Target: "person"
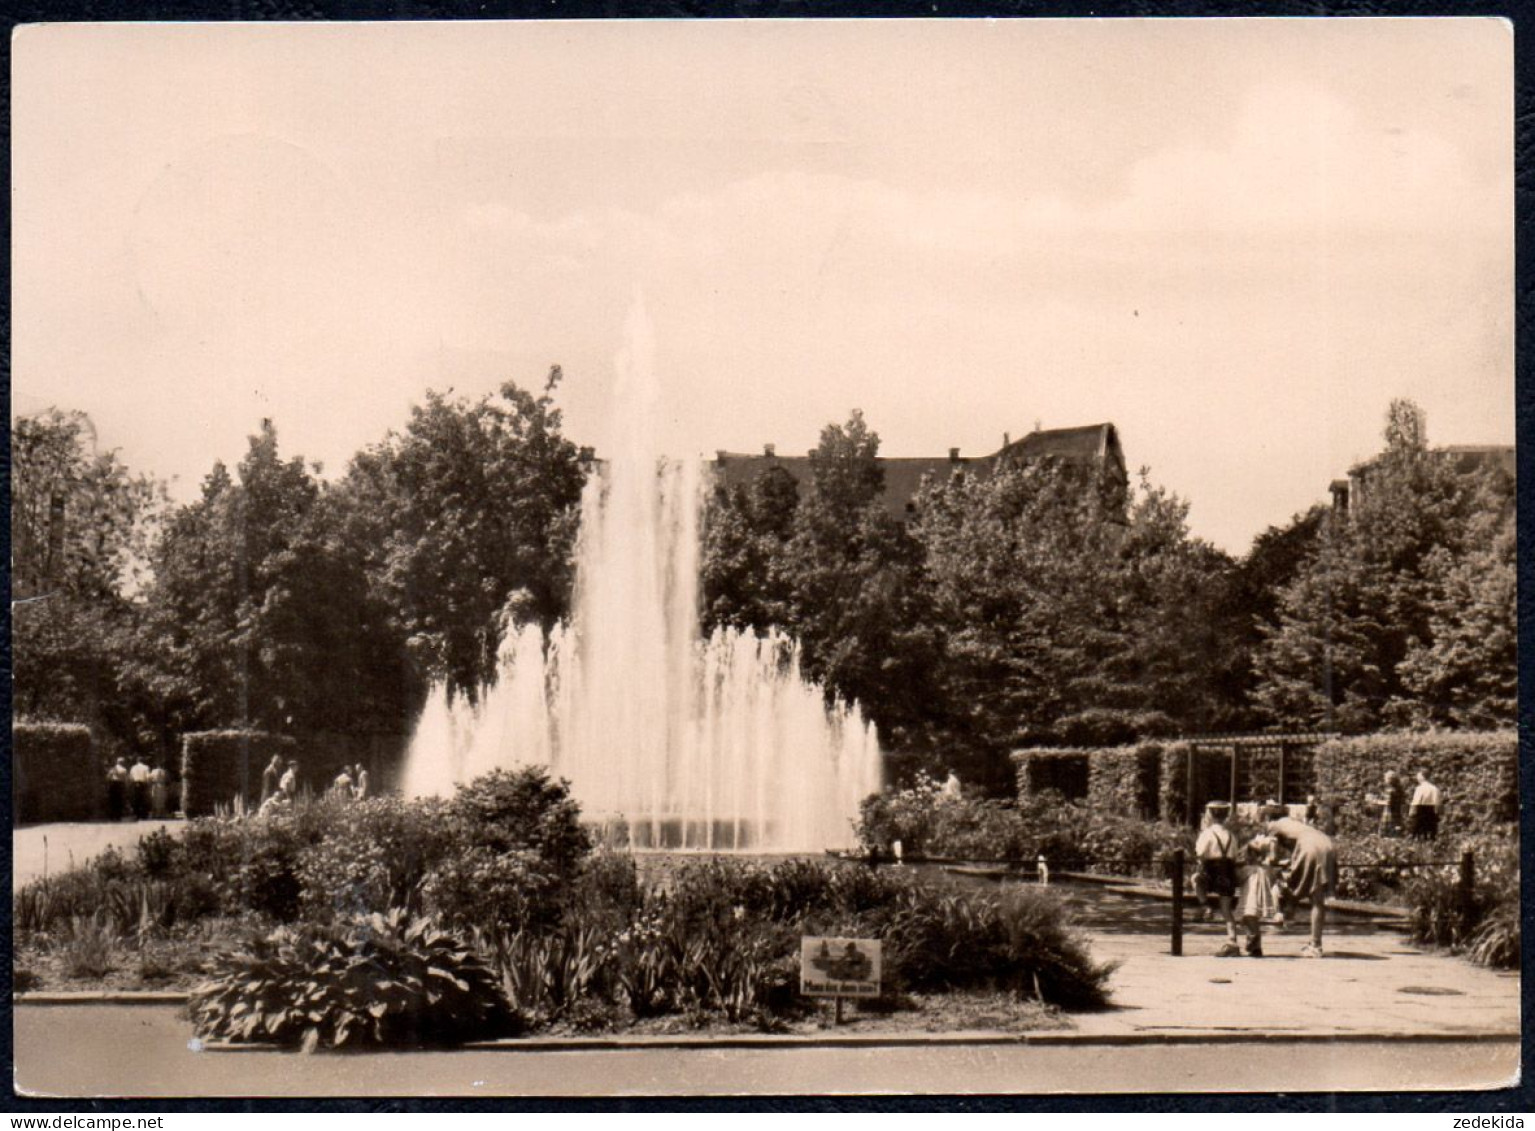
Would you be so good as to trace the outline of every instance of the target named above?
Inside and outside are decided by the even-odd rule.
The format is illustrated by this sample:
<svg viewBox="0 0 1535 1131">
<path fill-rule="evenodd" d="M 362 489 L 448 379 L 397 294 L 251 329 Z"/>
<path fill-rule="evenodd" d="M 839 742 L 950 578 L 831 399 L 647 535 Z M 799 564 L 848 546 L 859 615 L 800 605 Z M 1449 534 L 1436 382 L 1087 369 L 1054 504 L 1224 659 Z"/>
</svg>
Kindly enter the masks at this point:
<svg viewBox="0 0 1535 1131">
<path fill-rule="evenodd" d="M 1398 837 L 1402 834 L 1405 808 L 1405 792 L 1401 784 L 1399 776 L 1393 771 L 1385 771 L 1383 782 L 1383 792 L 1381 796 L 1368 798 L 1371 804 L 1378 804 L 1381 808 L 1378 833 L 1384 837 Z"/>
<path fill-rule="evenodd" d="M 1320 810 L 1318 800 L 1315 794 L 1307 794 L 1303 818 L 1306 823 L 1314 826 L 1318 825 Z"/>
<path fill-rule="evenodd" d="M 256 815 L 258 819 L 270 817 L 291 807 L 291 801 L 288 795 L 279 789 L 264 801 L 259 808 Z"/>
<path fill-rule="evenodd" d="M 343 800 L 353 800 L 353 782 L 349 766 L 344 765 L 333 782 L 332 789 L 336 796 Z"/>
<path fill-rule="evenodd" d="M 108 770 L 106 775 L 108 816 L 111 821 L 122 821 L 124 814 L 129 772 L 124 758 L 118 757 Z"/>
<path fill-rule="evenodd" d="M 263 772 L 261 799 L 263 804 L 272 796 L 278 792 L 280 783 L 283 773 L 283 759 L 275 753 Z"/>
<path fill-rule="evenodd" d="M 1420 769 L 1417 773 L 1417 784 L 1410 803 L 1408 813 L 1408 825 L 1409 835 L 1418 840 L 1433 840 L 1437 837 L 1441 799 L 1440 791 L 1429 779 L 1426 771 Z"/>
<path fill-rule="evenodd" d="M 157 760 L 150 774 L 150 791 L 151 815 L 156 819 L 163 819 L 168 815 L 169 777 L 162 761 Z"/>
<path fill-rule="evenodd" d="M 1200 833 L 1195 845 L 1195 855 L 1199 862 L 1199 870 L 1195 877 L 1195 891 L 1203 912 L 1210 893 L 1216 896 L 1226 931 L 1226 942 L 1217 953 L 1223 958 L 1240 954 L 1237 946 L 1233 904 L 1236 886 L 1235 851 L 1234 836 L 1225 823 L 1230 812 L 1230 803 L 1223 801 L 1211 801 L 1206 805 L 1210 823 Z"/>
<path fill-rule="evenodd" d="M 354 779 L 354 795 L 356 800 L 361 801 L 367 798 L 369 790 L 369 777 L 368 772 L 364 764 L 358 763 L 355 768 Z"/>
<path fill-rule="evenodd" d="M 947 777 L 941 788 L 942 796 L 947 800 L 959 800 L 961 796 L 961 781 L 951 768 L 947 773 Z"/>
<path fill-rule="evenodd" d="M 140 754 L 129 771 L 129 780 L 131 795 L 131 804 L 133 815 L 136 820 L 143 820 L 149 818 L 150 804 L 150 768 Z"/>
<path fill-rule="evenodd" d="M 1283 898 L 1290 903 L 1309 902 L 1311 906 L 1310 919 L 1310 940 L 1302 949 L 1302 957 L 1323 957 L 1323 937 L 1327 902 L 1337 888 L 1337 869 L 1335 844 L 1332 838 L 1317 828 L 1288 816 L 1284 809 L 1277 806 L 1267 812 L 1268 820 L 1266 831 L 1290 849 L 1289 865 L 1284 879 Z"/>
<path fill-rule="evenodd" d="M 279 791 L 290 801 L 295 797 L 297 789 L 297 783 L 298 763 L 296 759 L 290 759 L 287 764 L 287 769 L 282 775 L 279 782 Z"/>
<path fill-rule="evenodd" d="M 1274 915 L 1277 906 L 1272 869 L 1277 857 L 1277 843 L 1274 838 L 1261 834 L 1249 840 L 1242 850 L 1242 862 L 1238 869 L 1238 881 L 1239 885 L 1237 914 L 1243 925 L 1246 938 L 1245 953 L 1252 957 L 1262 957 L 1262 921 Z"/>
</svg>

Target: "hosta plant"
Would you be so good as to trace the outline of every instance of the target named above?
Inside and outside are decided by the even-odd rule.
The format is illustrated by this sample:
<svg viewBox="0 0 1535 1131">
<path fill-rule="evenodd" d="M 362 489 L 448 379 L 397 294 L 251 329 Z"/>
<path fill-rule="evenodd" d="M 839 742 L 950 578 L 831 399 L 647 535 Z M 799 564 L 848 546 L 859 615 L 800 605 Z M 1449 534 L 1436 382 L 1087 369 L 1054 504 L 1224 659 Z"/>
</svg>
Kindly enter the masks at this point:
<svg viewBox="0 0 1535 1131">
<path fill-rule="evenodd" d="M 216 976 L 193 992 L 189 1007 L 198 1036 L 241 1042 L 264 1042 L 311 1051 L 323 1047 L 446 1045 L 515 1032 L 519 1026 L 495 975 L 466 942 L 428 918 L 410 918 L 400 909 L 335 923 L 279 928 L 240 952 L 224 955 L 215 963 Z"/>
</svg>

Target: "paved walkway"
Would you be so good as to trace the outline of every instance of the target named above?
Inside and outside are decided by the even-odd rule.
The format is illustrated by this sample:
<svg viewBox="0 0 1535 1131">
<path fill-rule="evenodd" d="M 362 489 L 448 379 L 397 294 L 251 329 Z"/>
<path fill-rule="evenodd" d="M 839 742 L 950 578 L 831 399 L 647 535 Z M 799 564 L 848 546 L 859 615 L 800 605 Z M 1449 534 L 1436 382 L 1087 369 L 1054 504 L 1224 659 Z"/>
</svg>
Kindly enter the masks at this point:
<svg viewBox="0 0 1535 1131">
<path fill-rule="evenodd" d="M 1264 959 L 1213 957 L 1224 936 L 1218 927 L 1201 925 L 1185 937 L 1185 957 L 1171 957 L 1166 939 L 1147 935 L 1095 935 L 1092 949 L 1098 957 L 1122 962 L 1110 984 L 1115 1008 L 1103 1013 L 1076 1015 L 1078 1032 L 1097 1034 L 1209 1034 L 1336 1035 L 1384 1034 L 1432 1037 L 1518 1035 L 1520 1028 L 1520 978 L 1516 971 L 1499 972 L 1473 966 L 1465 960 L 1416 950 L 1390 932 L 1356 933 L 1326 938 L 1326 958 L 1300 958 L 1304 933 L 1266 934 Z"/>
</svg>

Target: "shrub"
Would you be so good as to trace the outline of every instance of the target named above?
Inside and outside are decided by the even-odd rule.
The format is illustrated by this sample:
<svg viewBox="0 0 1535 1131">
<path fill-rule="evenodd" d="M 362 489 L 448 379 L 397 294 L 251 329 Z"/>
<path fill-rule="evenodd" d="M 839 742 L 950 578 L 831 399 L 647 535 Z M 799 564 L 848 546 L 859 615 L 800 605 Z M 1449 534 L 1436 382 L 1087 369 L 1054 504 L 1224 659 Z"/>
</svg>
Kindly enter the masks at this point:
<svg viewBox="0 0 1535 1131">
<path fill-rule="evenodd" d="M 225 730 L 189 733 L 183 736 L 181 761 L 182 809 L 190 816 L 212 815 L 217 805 L 228 805 L 237 797 L 251 810 L 259 799 L 262 772 L 274 754 L 288 758 L 296 748 L 293 740 L 284 736 L 253 730 Z"/>
<path fill-rule="evenodd" d="M 73 724 L 18 721 L 12 730 L 12 763 L 16 823 L 95 820 L 105 813 L 106 790 L 105 767 L 96 761 L 91 734 L 86 726 Z"/>
<path fill-rule="evenodd" d="M 453 831 L 444 823 L 442 804 L 433 800 L 405 801 L 390 796 L 356 802 L 328 797 L 311 803 L 309 815 L 322 814 L 326 820 L 319 836 L 299 850 L 295 873 L 301 893 L 301 905 L 307 915 L 323 918 L 380 912 L 399 907 L 415 912 L 421 908 L 421 886 L 428 875 L 453 849 Z M 276 831 L 290 826 L 294 819 L 281 815 L 266 822 Z"/>
<path fill-rule="evenodd" d="M 545 866 L 539 855 L 525 850 L 498 854 L 480 845 L 449 854 L 425 876 L 421 889 L 424 906 L 451 925 L 465 929 L 480 928 L 492 931 L 543 930 L 558 922 L 565 892 L 558 876 Z"/>
<path fill-rule="evenodd" d="M 467 844 L 481 846 L 495 852 L 532 851 L 557 873 L 570 878 L 591 848 L 590 835 L 581 824 L 579 805 L 570 797 L 568 783 L 551 781 L 545 768 L 527 767 L 515 771 L 497 770 L 461 786 L 449 804 L 449 816 Z"/>
<path fill-rule="evenodd" d="M 1409 915 L 1409 934 L 1413 941 L 1461 953 L 1485 965 L 1519 965 L 1520 919 L 1519 859 L 1517 842 L 1513 838 L 1485 837 L 1471 841 L 1477 864 L 1474 887 L 1468 892 L 1462 883 L 1458 865 L 1427 868 L 1414 875 L 1404 888 Z"/>
<path fill-rule="evenodd" d="M 1010 888 L 995 896 L 970 894 L 914 884 L 880 926 L 887 941 L 887 962 L 900 987 L 916 990 L 998 988 L 1067 1008 L 1096 1008 L 1105 1004 L 1107 983 L 1114 966 L 1093 962 L 1085 940 L 1070 929 L 1067 911 L 1052 892 L 1036 888 Z"/>
<path fill-rule="evenodd" d="M 64 975 L 73 979 L 100 980 L 111 970 L 116 938 L 104 913 L 98 913 L 89 917 L 78 917 L 74 919 L 61 949 L 61 963 Z"/>
<path fill-rule="evenodd" d="M 354 918 L 348 922 L 278 929 L 241 952 L 220 956 L 217 975 L 193 992 L 188 1005 L 198 1036 L 241 1042 L 267 1042 L 311 1051 L 319 1047 L 446 1045 L 513 1032 L 518 1024 L 492 972 L 463 939 L 442 930 L 431 918 L 412 919 L 398 911 Z"/>
</svg>

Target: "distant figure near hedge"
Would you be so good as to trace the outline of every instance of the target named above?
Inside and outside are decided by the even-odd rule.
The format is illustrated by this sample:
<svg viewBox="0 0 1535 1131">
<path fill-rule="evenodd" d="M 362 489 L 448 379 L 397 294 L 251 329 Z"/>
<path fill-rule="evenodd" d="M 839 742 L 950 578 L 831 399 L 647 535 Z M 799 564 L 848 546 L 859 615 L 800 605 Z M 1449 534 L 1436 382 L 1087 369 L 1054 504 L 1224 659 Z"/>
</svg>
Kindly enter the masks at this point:
<svg viewBox="0 0 1535 1131">
<path fill-rule="evenodd" d="M 132 813 L 136 820 L 143 820 L 149 818 L 151 805 L 150 792 L 150 768 L 140 755 L 129 771 Z"/>
<path fill-rule="evenodd" d="M 162 762 L 157 761 L 150 775 L 150 801 L 151 815 L 157 819 L 163 819 L 168 815 L 169 775 Z"/>
<path fill-rule="evenodd" d="M 279 782 L 279 792 L 291 801 L 295 797 L 298 786 L 297 776 L 298 772 L 298 760 L 290 759 L 287 764 L 287 768 Z"/>
<path fill-rule="evenodd" d="M 124 815 L 129 772 L 124 758 L 118 757 L 108 770 L 106 777 L 108 818 L 113 821 L 121 821 Z"/>
<path fill-rule="evenodd" d="M 353 779 L 351 775 L 349 766 L 344 765 L 332 784 L 332 791 L 340 799 L 349 801 L 355 799 L 353 784 Z"/>
<path fill-rule="evenodd" d="M 264 803 L 279 791 L 284 769 L 282 756 L 274 754 L 263 772 L 261 802 Z"/>
<path fill-rule="evenodd" d="M 1387 771 L 1384 776 L 1384 792 L 1380 798 L 1371 798 L 1371 802 L 1378 802 L 1381 806 L 1379 834 L 1386 837 L 1397 837 L 1402 835 L 1406 804 L 1405 791 L 1397 774 L 1393 771 Z"/>
<path fill-rule="evenodd" d="M 1440 791 L 1429 779 L 1426 771 L 1420 770 L 1417 774 L 1417 785 L 1411 800 L 1408 815 L 1408 832 L 1414 839 L 1433 840 L 1437 837 L 1441 799 Z"/>
<path fill-rule="evenodd" d="M 361 801 L 367 799 L 369 792 L 369 774 L 363 763 L 358 763 L 355 768 L 354 781 L 354 796 L 356 800 Z"/>
</svg>

